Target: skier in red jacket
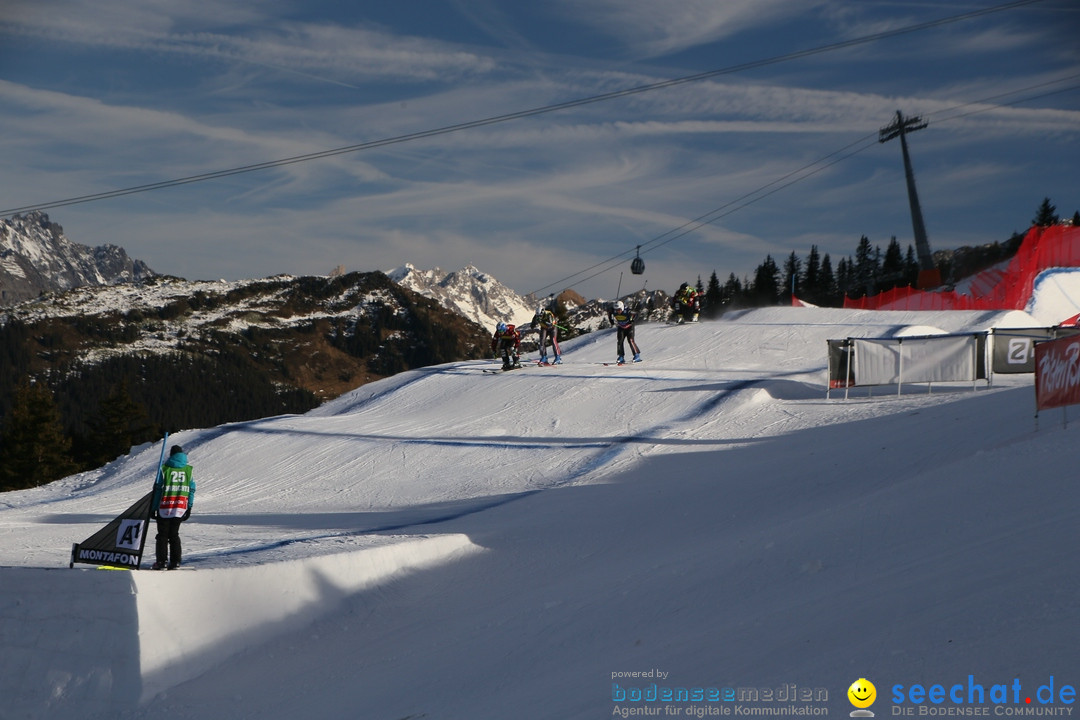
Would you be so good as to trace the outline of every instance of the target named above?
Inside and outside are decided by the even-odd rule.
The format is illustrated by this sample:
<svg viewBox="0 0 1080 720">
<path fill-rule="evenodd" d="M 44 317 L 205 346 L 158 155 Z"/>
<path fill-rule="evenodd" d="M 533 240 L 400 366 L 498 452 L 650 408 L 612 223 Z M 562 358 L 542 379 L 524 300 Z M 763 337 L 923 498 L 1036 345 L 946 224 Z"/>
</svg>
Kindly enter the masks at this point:
<svg viewBox="0 0 1080 720">
<path fill-rule="evenodd" d="M 491 349 L 496 358 L 501 356 L 503 360 L 502 370 L 507 370 L 521 367 L 519 359 L 519 351 L 521 335 L 514 325 L 498 322 L 491 343 Z"/>
</svg>

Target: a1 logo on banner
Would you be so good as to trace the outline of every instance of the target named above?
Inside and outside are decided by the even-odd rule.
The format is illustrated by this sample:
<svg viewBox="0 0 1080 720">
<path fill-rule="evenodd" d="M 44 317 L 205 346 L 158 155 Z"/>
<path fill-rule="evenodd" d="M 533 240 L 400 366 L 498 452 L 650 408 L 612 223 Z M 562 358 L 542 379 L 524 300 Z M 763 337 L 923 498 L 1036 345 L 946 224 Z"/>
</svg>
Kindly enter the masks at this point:
<svg viewBox="0 0 1080 720">
<path fill-rule="evenodd" d="M 138 551 L 140 548 L 140 542 L 145 523 L 141 520 L 135 519 L 124 519 L 120 521 L 117 533 L 116 547 L 121 548 Z"/>
</svg>

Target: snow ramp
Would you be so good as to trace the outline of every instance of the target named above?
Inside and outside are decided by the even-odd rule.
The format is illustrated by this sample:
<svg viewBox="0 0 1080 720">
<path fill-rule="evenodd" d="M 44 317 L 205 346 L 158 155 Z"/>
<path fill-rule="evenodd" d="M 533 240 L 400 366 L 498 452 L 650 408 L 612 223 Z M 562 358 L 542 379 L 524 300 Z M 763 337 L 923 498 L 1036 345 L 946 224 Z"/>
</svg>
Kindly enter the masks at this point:
<svg viewBox="0 0 1080 720">
<path fill-rule="evenodd" d="M 465 535 L 449 535 L 388 538 L 379 546 L 276 563 L 156 572 L 5 568 L 0 595 L 0 635 L 4 640 L 4 652 L 0 656 L 0 718 L 89 718 L 133 709 L 157 696 L 167 697 L 169 689 L 200 675 L 247 648 L 303 626 L 339 607 L 345 600 L 409 574 L 480 551 Z"/>
</svg>

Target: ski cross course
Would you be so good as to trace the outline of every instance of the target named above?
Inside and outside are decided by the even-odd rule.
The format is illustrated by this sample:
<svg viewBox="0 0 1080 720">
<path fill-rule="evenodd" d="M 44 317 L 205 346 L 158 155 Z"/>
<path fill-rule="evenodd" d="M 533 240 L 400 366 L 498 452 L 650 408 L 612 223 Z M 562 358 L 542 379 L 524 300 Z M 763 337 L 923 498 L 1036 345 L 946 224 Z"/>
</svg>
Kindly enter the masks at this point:
<svg viewBox="0 0 1080 720">
<path fill-rule="evenodd" d="M 1029 378 L 1005 378 L 990 388 L 919 388 L 900 397 L 825 401 L 825 340 L 836 336 L 876 337 L 931 325 L 949 333 L 987 324 L 1031 325 L 1028 313 L 906 313 L 776 308 L 682 328 L 638 326 L 644 363 L 612 371 L 614 335 L 599 331 L 567 343 L 559 371 L 508 374 L 503 382 L 482 378 L 483 360 L 419 369 L 366 386 L 301 416 L 281 416 L 177 433 L 200 482 L 200 511 L 184 526 L 187 573 L 56 571 L 71 541 L 87 536 L 145 492 L 160 447 L 146 445 L 98 470 L 32 490 L 6 494 L 0 512 L 0 609 L 17 618 L 16 598 L 30 598 L 44 623 L 8 622 L 3 632 L 40 661 L 71 669 L 69 674 L 28 678 L 0 657 L 0 689 L 13 711 L 53 702 L 57 717 L 187 717 L 240 710 L 274 719 L 316 708 L 332 717 L 362 706 L 376 717 L 481 716 L 493 707 L 510 715 L 523 701 L 569 718 L 611 711 L 607 674 L 628 667 L 663 667 L 678 685 L 712 681 L 702 674 L 716 659 L 716 637 L 753 672 L 745 681 L 764 687 L 779 682 L 848 686 L 852 647 L 883 648 L 880 673 L 895 675 L 946 626 L 958 645 L 930 662 L 945 675 L 1008 648 L 1009 666 L 1067 675 L 1047 638 L 1067 632 L 1060 622 L 1041 615 L 1039 625 L 1000 623 L 992 639 L 975 631 L 995 618 L 1031 616 L 1024 603 L 1032 582 L 1047 588 L 1046 603 L 1057 604 L 1079 589 L 1061 579 L 1059 557 L 1033 550 L 1066 546 L 1076 511 L 1052 473 L 1030 473 L 1030 457 L 1061 463 L 1062 429 L 1031 433 Z M 404 677 L 437 677 L 467 660 L 469 671 L 432 691 L 404 692 Z M 108 670 L 138 692 L 116 697 L 74 680 Z M 164 643 L 157 618 L 188 606 L 185 637 Z M 71 654 L 70 620 L 104 651 Z M 771 677 L 775 648 L 791 641 L 790 677 Z M 955 592 L 933 570 L 942 566 L 964 579 Z M 900 610 L 933 599 L 917 624 Z M 945 529 L 964 529 L 966 542 L 941 542 Z M 520 680 L 511 693 L 490 683 L 503 675 Z M 535 679 L 535 657 L 554 674 Z M 1022 561 L 1024 574 L 999 572 Z M 288 692 L 300 682 L 315 694 Z"/>
</svg>

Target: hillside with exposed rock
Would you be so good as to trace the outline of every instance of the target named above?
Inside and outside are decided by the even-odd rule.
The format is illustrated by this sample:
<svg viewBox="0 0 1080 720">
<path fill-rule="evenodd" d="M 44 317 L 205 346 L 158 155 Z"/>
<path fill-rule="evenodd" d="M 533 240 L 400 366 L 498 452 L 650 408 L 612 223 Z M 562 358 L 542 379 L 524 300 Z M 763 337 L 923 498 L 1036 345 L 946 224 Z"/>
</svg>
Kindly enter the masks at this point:
<svg viewBox="0 0 1080 720">
<path fill-rule="evenodd" d="M 67 433 L 72 438 L 74 455 L 83 463 L 104 462 L 164 430 L 216 425 L 279 414 L 303 412 L 367 382 L 418 367 L 486 356 L 488 336 L 483 328 L 396 284 L 381 272 L 348 274 L 333 278 L 284 276 L 243 282 L 194 282 L 163 276 L 116 286 L 86 286 L 20 304 L 0 314 L 0 417 L 7 426 L 18 387 L 30 381 L 49 387 Z M 119 435 L 107 450 L 101 449 L 102 436 Z"/>
<path fill-rule="evenodd" d="M 143 262 L 131 259 L 123 248 L 109 244 L 92 247 L 71 242 L 65 235 L 62 227 L 50 220 L 46 213 L 33 212 L 0 220 L 0 306 L 8 306 L 37 297 L 43 293 L 70 289 L 90 285 L 111 285 L 124 282 L 139 282 L 156 274 Z"/>
</svg>

